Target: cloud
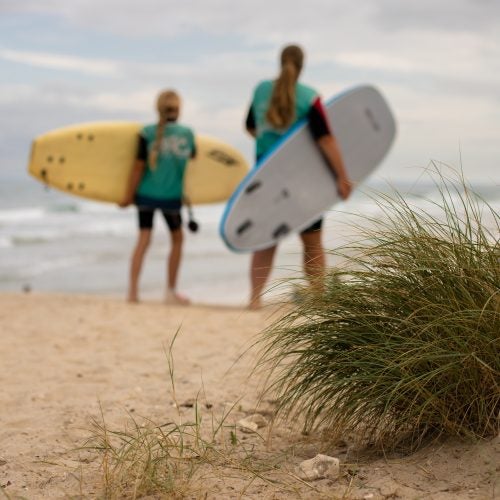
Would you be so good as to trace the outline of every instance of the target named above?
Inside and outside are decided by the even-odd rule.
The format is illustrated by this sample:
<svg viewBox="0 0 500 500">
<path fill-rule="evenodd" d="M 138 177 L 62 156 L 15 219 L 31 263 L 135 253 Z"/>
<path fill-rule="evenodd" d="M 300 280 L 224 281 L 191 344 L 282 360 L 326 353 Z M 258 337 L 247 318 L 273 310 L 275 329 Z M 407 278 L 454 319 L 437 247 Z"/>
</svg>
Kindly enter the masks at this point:
<svg viewBox="0 0 500 500">
<path fill-rule="evenodd" d="M 19 110 L 18 115 L 28 116 L 33 114 L 35 109 L 39 109 L 42 115 L 51 108 L 55 114 L 65 109 L 71 108 L 85 110 L 101 114 L 99 115 L 118 113 L 122 116 L 128 114 L 132 116 L 140 116 L 148 113 L 153 107 L 153 102 L 156 89 L 146 88 L 133 91 L 102 91 L 98 89 L 82 87 L 62 83 L 40 85 L 0 85 L 0 106 Z"/>
<path fill-rule="evenodd" d="M 170 0 L 143 0 L 139 2 L 128 0 L 73 0 L 69 2 L 62 0 L 39 2 L 31 0 L 25 0 L 12 5 L 8 2 L 0 2 L 0 10 L 9 13 L 16 12 L 46 14 L 59 17 L 73 24 L 115 33 L 160 36 L 167 39 L 183 34 L 201 31 L 215 35 L 235 35 L 255 38 L 256 36 L 273 39 L 275 33 L 285 30 L 292 32 L 308 31 L 313 22 L 317 24 L 318 12 L 323 12 L 323 18 L 340 20 L 348 9 L 349 0 L 332 0 L 326 4 L 323 0 L 311 0 L 305 4 L 299 4 L 290 9 L 290 4 L 283 0 L 271 2 L 266 0 L 240 1 L 236 6 L 233 0 L 216 0 L 209 2 L 198 0 L 188 0 L 181 2 Z M 362 9 L 358 7 L 355 12 Z"/>
<path fill-rule="evenodd" d="M 238 80 L 237 72 L 257 79 L 261 75 L 271 76 L 277 65 L 278 48 L 286 42 L 297 41 L 307 49 L 308 70 L 315 77 L 315 66 L 330 66 L 330 79 L 337 78 L 333 71 L 335 65 L 367 72 L 374 70 L 404 75 L 415 73 L 469 80 L 487 80 L 483 67 L 490 68 L 496 82 L 500 79 L 500 3 L 495 0 L 421 0 L 417 2 L 403 2 L 396 0 L 359 1 L 354 4 L 346 0 L 310 0 L 291 9 L 288 2 L 260 0 L 239 2 L 236 9 L 232 0 L 201 1 L 145 0 L 139 3 L 128 0 L 56 0 L 41 2 L 27 0 L 16 3 L 0 2 L 0 10 L 42 13 L 60 18 L 73 25 L 135 39 L 138 45 L 149 43 L 149 47 L 164 43 L 165 63 L 148 65 L 132 61 L 80 60 L 70 56 L 52 54 L 30 54 L 33 64 L 105 74 L 128 76 L 135 70 L 134 79 L 179 80 L 202 74 L 208 69 L 213 73 L 222 73 L 230 80 Z M 225 41 L 214 51 L 208 51 L 207 37 L 213 39 L 220 37 Z M 189 54 L 184 64 L 173 65 L 171 55 L 183 52 Z M 495 25 L 499 30 L 486 30 Z"/>
<path fill-rule="evenodd" d="M 109 77 L 114 78 L 119 77 L 132 76 L 135 74 L 144 75 L 144 78 L 161 77 L 166 74 L 178 76 L 186 76 L 186 72 L 189 72 L 188 65 L 177 64 L 159 65 L 155 64 L 135 63 L 132 61 L 121 61 L 104 58 L 94 58 L 51 52 L 24 51 L 7 49 L 0 49 L 0 60 L 35 67 L 61 71 L 67 71 L 96 76 Z"/>
<path fill-rule="evenodd" d="M 335 57 L 336 62 L 342 65 L 370 71 L 370 70 L 383 71 L 388 73 L 406 75 L 422 75 L 430 77 L 440 77 L 448 80 L 491 83 L 497 87 L 500 83 L 500 46 L 491 46 L 482 42 L 478 37 L 466 35 L 450 37 L 437 35 L 432 42 L 422 42 L 418 50 L 411 44 L 388 51 L 372 50 L 364 50 L 339 52 Z M 484 68 L 491 69 L 486 73 Z"/>
<path fill-rule="evenodd" d="M 118 65 L 115 61 L 102 59 L 99 60 L 73 56 L 43 52 L 23 51 L 4 49 L 0 49 L 0 58 L 6 61 L 44 68 L 73 71 L 86 74 L 105 76 L 117 76 L 119 72 Z"/>
<path fill-rule="evenodd" d="M 440 30 L 460 32 L 474 32 L 480 30 L 491 29 L 493 34 L 500 25 L 500 3 L 496 0 L 423 0 L 408 2 L 397 0 L 361 0 L 354 2 L 347 0 L 311 0 L 291 6 L 289 0 L 267 0 L 239 1 L 236 8 L 234 0 L 213 0 L 209 2 L 201 0 L 144 0 L 140 2 L 128 0 L 56 0 L 11 2 L 7 0 L 0 2 L 0 13 L 34 13 L 55 16 L 74 25 L 127 36 L 152 35 L 168 39 L 181 35 L 203 32 L 218 36 L 244 37 L 247 43 L 280 43 L 290 38 L 290 34 L 306 42 L 315 37 L 334 39 L 340 42 L 344 36 L 366 38 L 365 33 L 369 32 L 418 30 L 425 33 Z"/>
<path fill-rule="evenodd" d="M 492 29 L 500 27 L 500 3 L 496 0 L 423 0 L 407 2 L 399 0 L 376 0 L 374 12 L 374 19 L 381 27 L 398 31 L 413 30 L 424 32 L 440 30 L 462 32 L 475 32 L 479 30 Z"/>
</svg>

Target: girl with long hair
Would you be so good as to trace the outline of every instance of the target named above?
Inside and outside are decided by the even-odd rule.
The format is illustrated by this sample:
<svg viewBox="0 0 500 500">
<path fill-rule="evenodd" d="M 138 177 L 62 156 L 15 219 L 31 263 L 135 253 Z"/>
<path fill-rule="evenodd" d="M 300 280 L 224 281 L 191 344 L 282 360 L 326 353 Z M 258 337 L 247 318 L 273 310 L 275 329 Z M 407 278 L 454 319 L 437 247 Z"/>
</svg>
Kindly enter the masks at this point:
<svg viewBox="0 0 500 500">
<path fill-rule="evenodd" d="M 261 81 L 255 88 L 246 121 L 246 128 L 249 134 L 256 139 L 256 154 L 257 160 L 269 151 L 294 124 L 307 117 L 312 135 L 335 176 L 337 190 L 342 199 L 347 199 L 351 193 L 352 187 L 345 169 L 335 138 L 332 134 L 318 93 L 313 88 L 298 82 L 304 61 L 304 53 L 298 45 L 288 45 L 281 51 L 281 70 L 277 79 Z M 325 255 L 322 243 L 322 217 L 300 233 L 303 246 L 303 263 L 305 274 L 313 286 L 321 286 L 325 268 Z M 276 246 L 255 252 L 252 257 L 250 274 L 251 288 L 250 308 L 255 309 L 261 307 L 263 291 L 271 272 Z"/>
<path fill-rule="evenodd" d="M 158 122 L 144 127 L 140 133 L 138 155 L 129 179 L 127 194 L 120 206 L 124 207 L 133 203 L 137 204 L 139 231 L 139 236 L 131 259 L 128 301 L 138 302 L 138 284 L 145 254 L 150 244 L 153 225 L 153 217 L 156 210 L 161 211 L 171 235 L 171 248 L 168 257 L 166 302 L 187 305 L 189 300 L 177 292 L 177 279 L 182 255 L 183 235 L 181 213 L 184 174 L 187 163 L 196 153 L 194 134 L 191 128 L 177 123 L 180 112 L 181 101 L 179 95 L 174 90 L 165 90 L 159 94 L 156 105 L 158 116 Z"/>
</svg>

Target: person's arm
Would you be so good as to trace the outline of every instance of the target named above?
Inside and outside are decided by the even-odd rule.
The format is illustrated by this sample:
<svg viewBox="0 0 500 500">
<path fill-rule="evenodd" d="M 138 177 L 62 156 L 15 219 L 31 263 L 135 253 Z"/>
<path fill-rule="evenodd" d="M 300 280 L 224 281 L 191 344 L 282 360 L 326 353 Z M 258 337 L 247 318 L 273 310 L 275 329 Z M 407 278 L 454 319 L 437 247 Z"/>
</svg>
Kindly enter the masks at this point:
<svg viewBox="0 0 500 500">
<path fill-rule="evenodd" d="M 118 205 L 121 207 L 126 207 L 133 203 L 135 193 L 140 182 L 142 178 L 145 167 L 145 162 L 142 160 L 136 159 L 134 165 L 130 174 L 125 197 L 123 201 Z"/>
<path fill-rule="evenodd" d="M 335 176 L 338 192 L 342 199 L 347 199 L 352 191 L 352 184 L 346 172 L 340 151 L 335 138 L 331 132 L 328 123 L 320 98 L 317 98 L 311 108 L 309 115 L 309 124 L 314 138 L 327 162 Z"/>
<path fill-rule="evenodd" d="M 129 177 L 125 196 L 123 200 L 119 205 L 121 207 L 126 207 L 133 203 L 135 194 L 143 175 L 146 164 L 147 152 L 147 145 L 145 139 L 140 135 L 137 158 L 136 158 L 131 172 Z"/>
<path fill-rule="evenodd" d="M 247 117 L 245 122 L 245 126 L 248 133 L 254 138 L 256 138 L 257 134 L 256 127 L 255 117 L 252 106 L 250 106 L 248 112 Z"/>
<path fill-rule="evenodd" d="M 333 135 L 325 135 L 317 140 L 317 143 L 331 168 L 334 173 L 336 180 L 338 192 L 342 199 L 346 199 L 350 196 L 352 189 L 352 184 L 347 175 L 337 143 Z"/>
<path fill-rule="evenodd" d="M 190 158 L 192 159 L 196 158 L 197 154 L 197 150 L 196 141 L 194 133 L 192 133 L 191 136 L 192 145 L 191 154 Z"/>
</svg>

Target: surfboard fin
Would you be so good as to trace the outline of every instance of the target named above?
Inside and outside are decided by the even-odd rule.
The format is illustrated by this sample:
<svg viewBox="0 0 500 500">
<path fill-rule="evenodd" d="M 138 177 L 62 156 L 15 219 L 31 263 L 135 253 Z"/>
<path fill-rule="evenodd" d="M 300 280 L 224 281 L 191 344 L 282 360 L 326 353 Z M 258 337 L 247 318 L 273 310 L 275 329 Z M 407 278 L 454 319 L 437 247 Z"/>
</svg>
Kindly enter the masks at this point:
<svg viewBox="0 0 500 500">
<path fill-rule="evenodd" d="M 275 229 L 276 230 L 272 233 L 273 239 L 277 239 L 286 235 L 290 232 L 290 227 L 285 223 L 283 223 Z"/>
<path fill-rule="evenodd" d="M 247 220 L 241 224 L 237 229 L 236 232 L 238 236 L 240 236 L 250 228 L 253 224 L 251 220 Z"/>
<path fill-rule="evenodd" d="M 247 186 L 245 190 L 245 194 L 249 194 L 260 188 L 262 184 L 261 181 L 255 181 Z"/>
</svg>

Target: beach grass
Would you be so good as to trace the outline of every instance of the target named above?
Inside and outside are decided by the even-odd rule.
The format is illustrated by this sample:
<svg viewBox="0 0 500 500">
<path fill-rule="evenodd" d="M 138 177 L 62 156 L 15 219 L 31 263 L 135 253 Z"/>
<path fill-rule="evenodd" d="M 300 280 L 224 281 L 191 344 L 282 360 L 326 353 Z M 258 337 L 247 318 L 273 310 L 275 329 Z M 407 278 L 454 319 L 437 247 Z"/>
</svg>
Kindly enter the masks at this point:
<svg viewBox="0 0 500 500">
<path fill-rule="evenodd" d="M 287 457 L 287 452 L 265 453 L 267 437 L 256 432 L 250 435 L 242 433 L 232 417 L 238 406 L 238 402 L 224 408 L 222 414 L 218 416 L 202 402 L 201 392 L 192 404 L 192 415 L 187 417 L 180 411 L 181 405 L 177 404 L 176 395 L 173 347 L 178 331 L 165 351 L 174 404 L 178 411 L 176 418 L 163 423 L 128 413 L 127 423 L 120 427 L 110 427 L 101 408 L 101 417 L 92 419 L 86 442 L 78 451 L 90 451 L 100 457 L 97 474 L 101 497 L 107 499 L 155 497 L 153 498 L 205 498 L 217 480 L 222 483 L 235 480 L 235 492 L 243 497 L 247 489 L 257 481 L 272 486 L 273 491 L 295 492 L 297 485 L 305 484 L 293 475 L 279 469 Z"/>
<path fill-rule="evenodd" d="M 440 193 L 440 200 L 429 201 L 428 208 L 414 209 L 402 194 L 375 196 L 384 217 L 361 217 L 356 229 L 360 239 L 335 251 L 343 260 L 342 268 L 330 269 L 326 275 L 324 291 L 302 293 L 300 302 L 264 332 L 258 342 L 261 352 L 258 369 L 267 375 L 265 393 L 276 398 L 280 417 L 303 422 L 305 432 L 321 428 L 333 438 L 355 433 L 361 442 L 385 449 L 401 447 L 414 451 L 429 438 L 442 435 L 479 438 L 497 435 L 499 431 L 500 395 L 500 219 L 498 213 L 479 198 L 459 174 L 447 177 L 437 167 L 431 175 Z"/>
</svg>

